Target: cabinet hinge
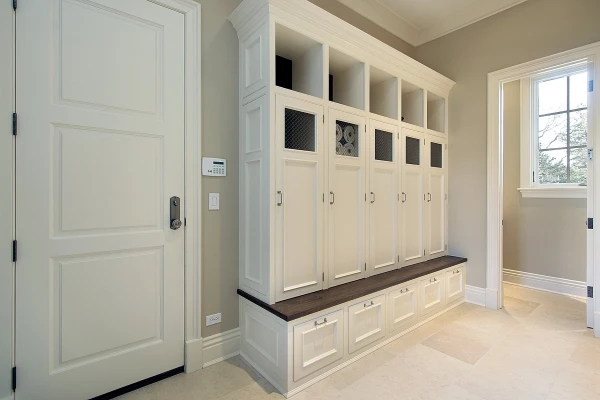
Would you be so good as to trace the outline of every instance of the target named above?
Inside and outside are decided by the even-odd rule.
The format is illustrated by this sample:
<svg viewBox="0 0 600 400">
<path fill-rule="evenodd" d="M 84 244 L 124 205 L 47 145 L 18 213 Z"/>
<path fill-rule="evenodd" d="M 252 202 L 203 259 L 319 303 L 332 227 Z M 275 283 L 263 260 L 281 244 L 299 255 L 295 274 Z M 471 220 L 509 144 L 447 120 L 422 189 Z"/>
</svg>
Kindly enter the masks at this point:
<svg viewBox="0 0 600 400">
<path fill-rule="evenodd" d="M 184 226 L 187 226 L 187 218 L 184 218 Z"/>
<path fill-rule="evenodd" d="M 13 0 L 12 2 L 13 10 L 15 10 L 16 12 L 17 8 L 18 2 L 17 0 Z"/>
<path fill-rule="evenodd" d="M 425 256 L 425 249 L 423 252 L 423 256 Z"/>
<path fill-rule="evenodd" d="M 325 280 L 325 276 L 324 271 L 322 274 L 322 279 L 324 283 Z"/>
<path fill-rule="evenodd" d="M 367 195 L 365 192 L 365 203 L 367 200 Z"/>
<path fill-rule="evenodd" d="M 366 272 L 367 269 L 367 264 L 365 262 L 364 266 Z"/>
<path fill-rule="evenodd" d="M 535 171 L 532 171 L 532 181 L 535 182 Z"/>
<path fill-rule="evenodd" d="M 12 370 L 12 389 L 14 393 L 16 391 L 17 377 L 17 372 L 16 367 L 13 367 Z"/>
<path fill-rule="evenodd" d="M 325 202 L 324 197 L 324 192 L 322 195 L 322 201 Z"/>
<path fill-rule="evenodd" d="M 587 226 L 588 230 L 593 230 L 594 228 L 594 219 L 592 218 L 588 218 L 587 221 Z"/>
<path fill-rule="evenodd" d="M 323 123 L 325 123 L 325 117 L 323 114 Z"/>
<path fill-rule="evenodd" d="M 593 298 L 593 287 L 591 286 L 587 286 L 587 297 L 589 298 Z"/>
<path fill-rule="evenodd" d="M 17 129 L 18 125 L 17 121 L 18 121 L 17 113 L 13 113 L 12 116 L 12 133 L 15 137 L 17 134 Z"/>
<path fill-rule="evenodd" d="M 15 240 L 13 240 L 12 245 L 12 262 L 16 262 L 17 260 L 17 241 Z"/>
<path fill-rule="evenodd" d="M 399 263 L 400 261 L 400 257 L 398 255 L 397 259 Z"/>
<path fill-rule="evenodd" d="M 594 90 L 594 80 L 590 80 L 588 83 L 588 90 L 589 92 L 593 92 Z"/>
</svg>

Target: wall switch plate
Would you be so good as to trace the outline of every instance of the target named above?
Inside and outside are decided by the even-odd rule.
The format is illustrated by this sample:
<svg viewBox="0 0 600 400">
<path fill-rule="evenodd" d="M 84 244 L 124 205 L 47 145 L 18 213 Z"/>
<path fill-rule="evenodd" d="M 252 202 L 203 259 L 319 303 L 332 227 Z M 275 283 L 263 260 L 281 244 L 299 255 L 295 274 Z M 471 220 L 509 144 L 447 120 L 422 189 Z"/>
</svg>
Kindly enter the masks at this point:
<svg viewBox="0 0 600 400">
<path fill-rule="evenodd" d="M 218 193 L 209 193 L 209 210 L 219 210 L 220 208 L 220 194 Z"/>
<path fill-rule="evenodd" d="M 212 315 L 206 316 L 206 326 L 210 326 L 216 324 L 221 323 L 221 313 L 217 313 Z"/>
</svg>

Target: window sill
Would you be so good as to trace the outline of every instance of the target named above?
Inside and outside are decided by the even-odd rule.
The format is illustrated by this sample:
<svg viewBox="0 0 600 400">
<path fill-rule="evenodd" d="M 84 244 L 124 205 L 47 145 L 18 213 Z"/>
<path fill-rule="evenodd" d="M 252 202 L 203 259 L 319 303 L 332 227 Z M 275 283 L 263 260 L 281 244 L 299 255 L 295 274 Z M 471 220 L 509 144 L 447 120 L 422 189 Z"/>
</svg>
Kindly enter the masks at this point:
<svg viewBox="0 0 600 400">
<path fill-rule="evenodd" d="M 579 199 L 583 199 L 587 198 L 587 187 L 584 186 L 580 187 L 572 187 L 550 188 L 521 188 L 517 189 L 521 194 L 522 198 L 558 198 Z"/>
</svg>

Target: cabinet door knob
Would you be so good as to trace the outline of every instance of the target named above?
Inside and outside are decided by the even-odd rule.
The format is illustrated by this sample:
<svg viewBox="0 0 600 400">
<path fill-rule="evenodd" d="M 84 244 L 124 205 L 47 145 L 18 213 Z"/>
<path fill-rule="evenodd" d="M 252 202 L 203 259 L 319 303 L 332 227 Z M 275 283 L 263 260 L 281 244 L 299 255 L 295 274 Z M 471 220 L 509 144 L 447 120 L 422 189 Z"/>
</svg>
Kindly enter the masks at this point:
<svg viewBox="0 0 600 400">
<path fill-rule="evenodd" d="M 324 322 L 318 323 L 319 322 L 315 321 L 315 326 L 318 326 L 316 327 L 323 325 L 327 323 L 327 319 L 325 317 L 323 321 Z"/>
</svg>

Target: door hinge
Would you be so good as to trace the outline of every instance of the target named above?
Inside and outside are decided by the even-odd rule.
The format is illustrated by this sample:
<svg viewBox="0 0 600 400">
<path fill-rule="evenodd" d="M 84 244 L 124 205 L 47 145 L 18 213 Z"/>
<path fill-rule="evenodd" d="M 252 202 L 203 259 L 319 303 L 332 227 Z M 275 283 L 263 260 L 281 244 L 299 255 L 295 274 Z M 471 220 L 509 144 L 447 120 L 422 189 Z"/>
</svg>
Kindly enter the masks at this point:
<svg viewBox="0 0 600 400">
<path fill-rule="evenodd" d="M 325 276 L 324 271 L 322 274 L 322 279 L 324 283 L 325 280 Z"/>
<path fill-rule="evenodd" d="M 365 203 L 367 200 L 367 195 L 365 192 Z"/>
<path fill-rule="evenodd" d="M 17 374 L 16 367 L 13 367 L 12 370 L 12 389 L 14 393 L 16 390 L 17 378 Z"/>
<path fill-rule="evenodd" d="M 18 125 L 17 120 L 17 113 L 13 113 L 12 118 L 12 133 L 15 137 L 17 134 L 17 129 Z"/>
<path fill-rule="evenodd" d="M 12 262 L 16 262 L 17 260 L 17 240 L 13 240 L 12 245 Z"/>
<path fill-rule="evenodd" d="M 18 2 L 17 0 L 13 0 L 12 2 L 13 10 L 15 10 L 16 12 L 17 8 Z"/>
<path fill-rule="evenodd" d="M 593 298 L 593 287 L 591 286 L 587 286 L 587 297 L 589 298 Z"/>
<path fill-rule="evenodd" d="M 366 272 L 367 269 L 367 264 L 365 262 L 364 266 Z"/>
<path fill-rule="evenodd" d="M 323 123 L 325 123 L 325 117 L 323 114 Z"/>
<path fill-rule="evenodd" d="M 423 252 L 423 256 L 425 256 L 425 249 Z"/>
<path fill-rule="evenodd" d="M 587 226 L 588 230 L 593 230 L 594 226 L 594 222 L 593 218 L 588 218 L 587 221 Z"/>
<path fill-rule="evenodd" d="M 589 92 L 593 92 L 594 90 L 594 80 L 590 80 L 588 83 L 588 90 Z"/>
<path fill-rule="evenodd" d="M 184 218 L 184 226 L 187 226 L 187 218 Z"/>
<path fill-rule="evenodd" d="M 324 192 L 322 195 L 322 201 L 325 202 L 324 197 Z"/>
<path fill-rule="evenodd" d="M 588 149 L 588 158 L 589 160 L 593 160 L 593 149 Z"/>
<path fill-rule="evenodd" d="M 400 261 L 400 257 L 398 255 L 397 259 L 399 263 Z"/>
<path fill-rule="evenodd" d="M 532 171 L 532 181 L 535 182 L 535 171 Z"/>
</svg>

